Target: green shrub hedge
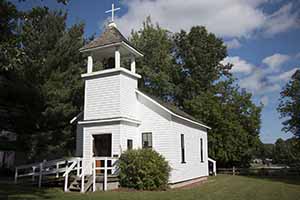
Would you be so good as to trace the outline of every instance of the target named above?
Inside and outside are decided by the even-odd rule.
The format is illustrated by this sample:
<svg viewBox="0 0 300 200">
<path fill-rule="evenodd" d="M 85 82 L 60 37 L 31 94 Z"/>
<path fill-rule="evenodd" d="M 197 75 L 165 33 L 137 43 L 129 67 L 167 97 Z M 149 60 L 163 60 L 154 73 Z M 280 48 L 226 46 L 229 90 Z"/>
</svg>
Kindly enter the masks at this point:
<svg viewBox="0 0 300 200">
<path fill-rule="evenodd" d="M 162 155 L 151 149 L 139 149 L 135 150 L 129 150 L 123 153 L 119 159 L 120 177 L 120 183 L 122 187 L 134 188 L 141 190 L 162 190 L 167 188 L 167 186 L 170 170 L 168 163 Z"/>
</svg>

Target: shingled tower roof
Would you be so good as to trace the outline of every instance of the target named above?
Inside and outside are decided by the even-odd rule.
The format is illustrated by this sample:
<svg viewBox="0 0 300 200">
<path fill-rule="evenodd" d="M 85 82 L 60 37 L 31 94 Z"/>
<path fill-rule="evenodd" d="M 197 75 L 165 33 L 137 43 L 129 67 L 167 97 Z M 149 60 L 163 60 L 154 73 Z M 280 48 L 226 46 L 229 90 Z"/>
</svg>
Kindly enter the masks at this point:
<svg viewBox="0 0 300 200">
<path fill-rule="evenodd" d="M 112 26 L 108 26 L 104 32 L 104 33 L 100 35 L 101 36 L 95 39 L 91 42 L 80 48 L 80 51 L 87 51 L 95 48 L 107 46 L 114 44 L 122 43 L 123 42 L 130 46 L 136 50 L 138 50 L 137 49 L 133 47 L 133 46 L 120 32 L 116 27 Z"/>
</svg>

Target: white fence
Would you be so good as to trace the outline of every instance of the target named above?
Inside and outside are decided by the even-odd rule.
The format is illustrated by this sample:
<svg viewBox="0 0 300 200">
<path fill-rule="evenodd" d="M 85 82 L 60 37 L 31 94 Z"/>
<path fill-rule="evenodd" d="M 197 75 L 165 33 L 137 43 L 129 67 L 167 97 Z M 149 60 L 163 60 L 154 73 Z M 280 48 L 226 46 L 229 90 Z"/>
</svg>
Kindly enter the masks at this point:
<svg viewBox="0 0 300 200">
<path fill-rule="evenodd" d="M 38 187 L 41 187 L 42 183 L 43 177 L 51 175 L 55 175 L 55 178 L 64 177 L 64 191 L 68 191 L 69 183 L 69 175 L 72 171 L 76 171 L 77 177 L 81 178 L 81 192 L 85 192 L 86 190 L 84 183 L 86 177 L 92 175 L 92 190 L 96 192 L 96 176 L 103 176 L 104 182 L 103 181 L 104 190 L 107 190 L 107 186 L 108 172 L 111 174 L 117 174 L 118 172 L 116 165 L 117 163 L 117 158 L 105 157 L 96 157 L 89 159 L 85 159 L 77 157 L 74 157 L 66 159 L 61 159 L 36 163 L 28 165 L 24 165 L 16 167 L 15 172 L 15 183 L 18 183 L 19 178 L 30 177 L 32 181 L 35 181 L 36 177 L 38 177 Z"/>
</svg>

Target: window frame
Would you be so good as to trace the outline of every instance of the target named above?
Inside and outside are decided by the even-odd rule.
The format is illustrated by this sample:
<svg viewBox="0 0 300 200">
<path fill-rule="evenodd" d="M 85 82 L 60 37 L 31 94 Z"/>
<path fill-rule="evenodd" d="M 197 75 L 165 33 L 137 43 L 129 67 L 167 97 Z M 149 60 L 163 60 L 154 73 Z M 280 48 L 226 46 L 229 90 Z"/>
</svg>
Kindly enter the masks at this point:
<svg viewBox="0 0 300 200">
<path fill-rule="evenodd" d="M 180 134 L 180 138 L 181 148 L 181 162 L 182 164 L 186 163 L 185 154 L 185 143 L 184 134 Z"/>
<path fill-rule="evenodd" d="M 132 150 L 133 148 L 133 140 L 131 139 L 127 139 L 127 150 Z M 131 143 L 131 144 L 130 145 L 130 143 Z"/>
<path fill-rule="evenodd" d="M 153 141 L 152 132 L 142 132 L 142 147 L 143 149 L 150 148 L 152 149 L 153 147 Z M 147 146 L 145 145 L 144 144 L 145 140 L 146 141 L 148 142 Z M 146 139 L 146 140 L 143 139 L 147 138 Z M 151 145 L 148 144 L 151 143 Z M 147 137 L 144 137 L 145 136 Z"/>
<path fill-rule="evenodd" d="M 203 138 L 200 138 L 200 160 L 203 164 L 204 160 L 203 147 Z"/>
</svg>

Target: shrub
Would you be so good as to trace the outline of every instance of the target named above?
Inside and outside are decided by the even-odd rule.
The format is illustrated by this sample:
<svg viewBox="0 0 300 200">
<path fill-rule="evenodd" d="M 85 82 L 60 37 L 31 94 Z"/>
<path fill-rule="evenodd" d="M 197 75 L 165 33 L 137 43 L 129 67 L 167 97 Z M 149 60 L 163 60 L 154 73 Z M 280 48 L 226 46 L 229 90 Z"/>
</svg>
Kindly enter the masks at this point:
<svg viewBox="0 0 300 200">
<path fill-rule="evenodd" d="M 168 181 L 170 169 L 168 163 L 162 155 L 151 149 L 139 149 L 135 150 L 129 150 L 123 153 L 119 159 L 120 177 L 120 183 L 122 187 L 134 188 L 141 190 L 159 190 L 166 189 Z"/>
</svg>

